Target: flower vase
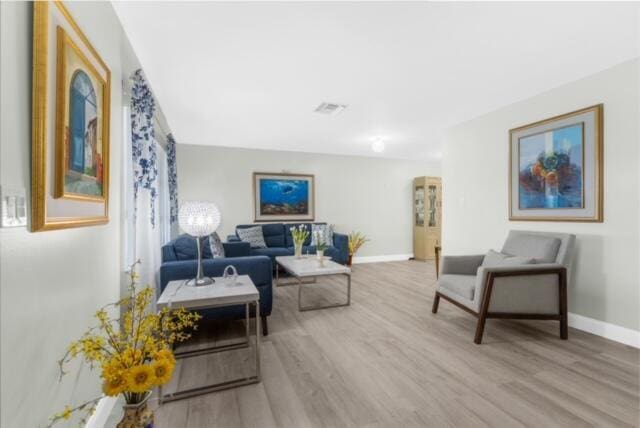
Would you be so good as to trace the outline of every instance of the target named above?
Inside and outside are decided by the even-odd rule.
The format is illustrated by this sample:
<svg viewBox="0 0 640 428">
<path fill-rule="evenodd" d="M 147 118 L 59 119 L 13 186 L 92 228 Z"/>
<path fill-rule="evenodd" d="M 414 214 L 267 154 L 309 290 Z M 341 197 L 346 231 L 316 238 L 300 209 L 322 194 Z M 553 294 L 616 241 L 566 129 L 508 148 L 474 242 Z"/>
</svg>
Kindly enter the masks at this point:
<svg viewBox="0 0 640 428">
<path fill-rule="evenodd" d="M 349 254 L 347 262 L 347 266 L 352 266 L 352 262 L 353 256 L 350 254 Z"/>
<path fill-rule="evenodd" d="M 316 256 L 321 267 L 324 266 L 324 250 L 317 250 L 316 252 Z"/>
<path fill-rule="evenodd" d="M 154 414 L 148 406 L 147 402 L 151 394 L 150 390 L 141 402 L 133 404 L 129 404 L 123 405 L 124 414 L 122 420 L 117 424 L 117 428 L 154 428 Z"/>
<path fill-rule="evenodd" d="M 302 244 L 294 243 L 295 258 L 300 259 L 302 258 L 302 251 L 303 247 Z"/>
</svg>

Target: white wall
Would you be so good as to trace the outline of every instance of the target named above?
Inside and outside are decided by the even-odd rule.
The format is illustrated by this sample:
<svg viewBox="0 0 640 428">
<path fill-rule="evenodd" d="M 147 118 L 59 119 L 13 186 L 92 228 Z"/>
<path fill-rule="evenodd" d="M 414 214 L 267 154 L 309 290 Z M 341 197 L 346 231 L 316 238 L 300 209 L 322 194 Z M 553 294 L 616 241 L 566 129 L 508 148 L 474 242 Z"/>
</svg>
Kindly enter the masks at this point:
<svg viewBox="0 0 640 428">
<path fill-rule="evenodd" d="M 366 234 L 372 240 L 359 251 L 358 256 L 404 255 L 413 254 L 412 233 L 412 181 L 414 177 L 427 175 L 440 176 L 440 164 L 417 161 L 390 160 L 378 158 L 229 148 L 178 144 L 177 154 L 178 170 L 178 189 L 180 201 L 195 199 L 209 200 L 217 203 L 221 210 L 223 218 L 219 234 L 224 238 L 233 232 L 237 224 L 253 223 L 253 172 L 277 172 L 306 173 L 315 175 L 316 197 L 316 221 L 325 221 L 335 225 L 335 230 L 342 233 L 358 230 Z"/>
<path fill-rule="evenodd" d="M 569 294 L 569 311 L 580 315 L 635 330 L 640 330 L 639 232 L 639 127 L 639 62 L 635 60 L 617 66 L 453 127 L 446 133 L 443 166 L 444 199 L 443 246 L 445 254 L 486 252 L 489 248 L 500 249 L 509 229 L 570 232 L 577 235 L 577 251 Z M 604 223 L 539 222 L 509 222 L 508 214 L 508 129 L 599 103 L 604 103 L 604 186 Z"/>
<path fill-rule="evenodd" d="M 128 44 L 110 2 L 65 2 L 68 9 L 111 69 L 112 75 L 110 223 L 101 226 L 33 233 L 24 228 L 0 230 L 0 280 L 1 376 L 0 426 L 5 427 L 28 427 L 45 426 L 51 414 L 62 409 L 65 404 L 78 403 L 101 394 L 101 385 L 98 378 L 85 368 L 80 377 L 74 372 L 58 382 L 57 360 L 61 358 L 71 340 L 77 338 L 89 324 L 96 309 L 108 302 L 118 300 L 120 287 L 120 239 L 122 110 L 121 78 L 136 66 L 121 60 L 133 56 L 122 52 Z M 29 2 L 2 3 L 0 7 L 1 47 L 0 91 L 2 95 L 0 107 L 0 181 L 2 185 L 26 189 L 30 193 L 32 6 Z"/>
</svg>

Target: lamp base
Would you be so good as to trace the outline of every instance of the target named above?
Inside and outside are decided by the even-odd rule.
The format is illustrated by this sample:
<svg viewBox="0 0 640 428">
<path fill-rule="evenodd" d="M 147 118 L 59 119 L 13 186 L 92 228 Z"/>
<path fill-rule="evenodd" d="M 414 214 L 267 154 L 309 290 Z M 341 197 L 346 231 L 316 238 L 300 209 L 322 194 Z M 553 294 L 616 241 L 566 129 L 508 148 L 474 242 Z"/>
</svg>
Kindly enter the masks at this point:
<svg viewBox="0 0 640 428">
<path fill-rule="evenodd" d="M 201 278 L 195 278 L 188 280 L 185 281 L 185 285 L 190 286 L 204 286 L 213 284 L 216 281 L 212 278 L 208 277 L 203 277 Z"/>
</svg>

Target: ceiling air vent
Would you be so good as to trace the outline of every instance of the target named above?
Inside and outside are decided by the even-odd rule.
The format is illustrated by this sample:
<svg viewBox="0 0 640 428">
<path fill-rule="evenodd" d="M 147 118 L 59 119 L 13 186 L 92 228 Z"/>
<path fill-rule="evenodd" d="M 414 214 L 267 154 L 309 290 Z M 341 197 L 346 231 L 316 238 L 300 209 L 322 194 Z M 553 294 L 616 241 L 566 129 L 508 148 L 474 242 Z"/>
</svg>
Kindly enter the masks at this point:
<svg viewBox="0 0 640 428">
<path fill-rule="evenodd" d="M 330 115 L 334 115 L 339 113 L 347 107 L 347 105 L 343 104 L 332 103 L 322 102 L 315 110 L 315 112 Z"/>
</svg>

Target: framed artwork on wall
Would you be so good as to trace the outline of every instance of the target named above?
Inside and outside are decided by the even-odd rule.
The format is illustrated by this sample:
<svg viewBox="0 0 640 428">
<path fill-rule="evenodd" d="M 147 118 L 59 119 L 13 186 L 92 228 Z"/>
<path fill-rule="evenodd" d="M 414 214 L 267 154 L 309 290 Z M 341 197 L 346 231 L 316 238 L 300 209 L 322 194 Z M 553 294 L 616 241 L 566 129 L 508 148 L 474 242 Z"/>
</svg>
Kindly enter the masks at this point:
<svg viewBox="0 0 640 428">
<path fill-rule="evenodd" d="M 315 193 L 314 176 L 305 174 L 269 173 L 255 172 L 253 176 L 254 188 L 254 218 L 255 222 L 282 221 L 314 221 Z"/>
<path fill-rule="evenodd" d="M 38 231 L 103 224 L 108 222 L 109 178 L 110 86 L 111 73 L 109 69 L 62 2 L 56 1 L 34 2 L 34 47 L 32 157 L 32 189 L 31 230 Z"/>
<path fill-rule="evenodd" d="M 603 222 L 603 105 L 601 104 L 510 130 L 510 174 L 509 178 L 510 208 L 510 221 L 568 221 Z"/>
</svg>

